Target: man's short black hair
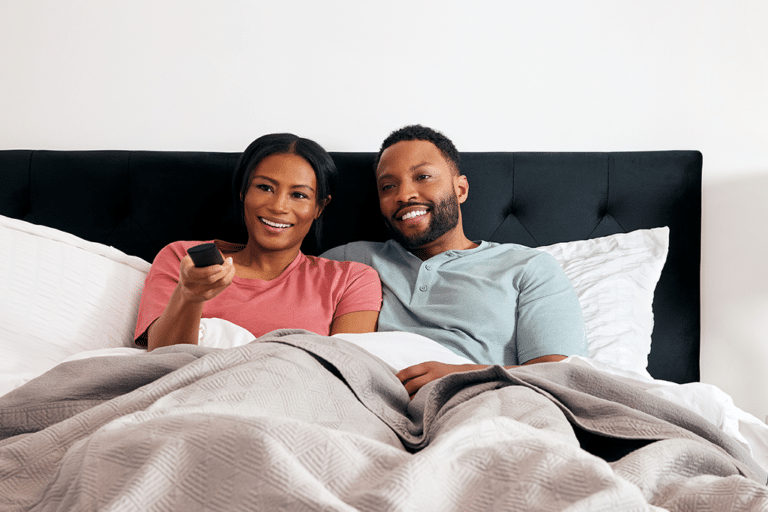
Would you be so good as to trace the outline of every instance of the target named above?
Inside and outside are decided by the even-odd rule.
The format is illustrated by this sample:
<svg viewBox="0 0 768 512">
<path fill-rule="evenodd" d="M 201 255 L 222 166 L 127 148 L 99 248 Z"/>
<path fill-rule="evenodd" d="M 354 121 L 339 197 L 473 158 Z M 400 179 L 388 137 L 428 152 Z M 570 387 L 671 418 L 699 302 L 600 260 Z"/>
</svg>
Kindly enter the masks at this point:
<svg viewBox="0 0 768 512">
<path fill-rule="evenodd" d="M 383 142 L 374 162 L 374 170 L 377 169 L 382 153 L 389 147 L 401 141 L 428 141 L 435 145 L 440 151 L 456 175 L 460 174 L 460 156 L 458 151 L 452 141 L 442 133 L 431 128 L 420 125 L 408 125 L 392 132 Z"/>
</svg>

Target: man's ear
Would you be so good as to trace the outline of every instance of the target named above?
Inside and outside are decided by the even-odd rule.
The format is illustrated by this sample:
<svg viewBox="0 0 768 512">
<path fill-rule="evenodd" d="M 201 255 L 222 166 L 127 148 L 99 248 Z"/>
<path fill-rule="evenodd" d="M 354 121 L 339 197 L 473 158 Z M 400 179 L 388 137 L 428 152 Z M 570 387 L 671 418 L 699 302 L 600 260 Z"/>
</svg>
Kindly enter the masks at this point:
<svg viewBox="0 0 768 512">
<path fill-rule="evenodd" d="M 466 201 L 468 196 L 469 186 L 468 181 L 465 175 L 462 175 L 454 177 L 454 187 L 457 198 L 460 204 Z"/>
<path fill-rule="evenodd" d="M 316 214 L 315 219 L 319 218 L 324 210 L 325 207 L 330 203 L 331 199 L 331 195 L 328 195 L 327 197 L 318 204 L 318 210 Z"/>
</svg>

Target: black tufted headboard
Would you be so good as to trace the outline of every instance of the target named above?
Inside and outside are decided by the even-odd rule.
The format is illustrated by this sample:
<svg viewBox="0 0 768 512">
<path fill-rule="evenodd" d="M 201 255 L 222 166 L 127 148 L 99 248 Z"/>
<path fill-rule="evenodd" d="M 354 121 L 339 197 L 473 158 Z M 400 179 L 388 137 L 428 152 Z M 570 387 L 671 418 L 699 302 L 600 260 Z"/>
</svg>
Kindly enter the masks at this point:
<svg viewBox="0 0 768 512">
<path fill-rule="evenodd" d="M 469 200 L 461 207 L 467 237 L 536 246 L 661 226 L 670 226 L 670 252 L 654 298 L 655 326 L 648 370 L 656 378 L 679 382 L 699 381 L 701 181 L 702 157 L 698 151 L 666 151 L 658 152 L 570 153 L 462 153 L 462 170 L 470 182 Z M 161 247 L 174 240 L 218 238 L 233 241 L 244 239 L 233 206 L 230 181 L 239 153 L 114 151 L 52 151 L 0 150 L 0 214 L 64 230 L 89 240 L 114 246 L 150 261 Z M 377 196 L 373 186 L 372 153 L 331 153 L 340 170 L 339 186 L 324 216 L 323 249 L 355 240 L 383 240 L 388 237 L 379 217 Z M 307 245 L 304 251 L 317 254 L 317 247 Z"/>
</svg>

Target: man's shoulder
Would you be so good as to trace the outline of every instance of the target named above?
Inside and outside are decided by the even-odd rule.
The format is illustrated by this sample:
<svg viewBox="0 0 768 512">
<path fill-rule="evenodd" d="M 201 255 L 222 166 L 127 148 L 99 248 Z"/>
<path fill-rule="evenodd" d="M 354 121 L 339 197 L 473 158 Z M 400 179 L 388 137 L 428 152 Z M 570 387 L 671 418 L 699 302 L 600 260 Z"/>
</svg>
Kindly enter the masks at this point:
<svg viewBox="0 0 768 512">
<path fill-rule="evenodd" d="M 344 275 L 349 277 L 353 277 L 368 273 L 376 274 L 378 280 L 378 275 L 374 269 L 368 265 L 352 260 L 337 260 L 321 256 L 303 255 L 304 260 L 301 265 L 306 272 L 319 272 L 324 275 L 329 276 L 333 276 Z"/>
<path fill-rule="evenodd" d="M 484 269 L 483 273 L 503 272 L 508 275 L 528 275 L 543 276 L 562 273 L 562 269 L 556 259 L 550 254 L 540 249 L 518 244 L 491 242 L 486 242 L 481 243 L 472 253 L 460 258 L 460 265 L 467 267 L 478 267 Z"/>
<path fill-rule="evenodd" d="M 339 261 L 355 261 L 370 265 L 372 260 L 375 256 L 384 252 L 386 244 L 382 242 L 360 241 L 356 241 L 329 249 L 320 255 L 323 258 Z"/>
<path fill-rule="evenodd" d="M 534 259 L 548 258 L 548 254 L 540 249 L 513 243 L 503 243 L 486 241 L 482 241 L 479 246 L 475 249 L 474 253 L 480 258 L 496 258 L 504 256 L 527 260 Z"/>
</svg>

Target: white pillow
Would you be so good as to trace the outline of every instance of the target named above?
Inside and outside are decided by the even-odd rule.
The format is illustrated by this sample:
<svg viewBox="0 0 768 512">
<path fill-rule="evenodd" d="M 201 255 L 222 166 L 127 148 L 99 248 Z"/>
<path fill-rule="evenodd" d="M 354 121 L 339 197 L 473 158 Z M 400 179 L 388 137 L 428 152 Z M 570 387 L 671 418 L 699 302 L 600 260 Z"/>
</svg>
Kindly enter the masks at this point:
<svg viewBox="0 0 768 512">
<path fill-rule="evenodd" d="M 398 371 L 409 366 L 428 361 L 436 361 L 451 364 L 472 364 L 471 360 L 456 354 L 433 340 L 418 334 L 406 332 L 391 331 L 389 332 L 354 333 L 345 333 L 335 334 L 334 337 L 343 339 L 367 351 L 381 359 Z M 202 318 L 200 324 L 198 342 L 199 346 L 222 348 L 230 348 L 244 345 L 254 340 L 255 336 L 244 328 L 226 320 L 218 318 Z"/>
<path fill-rule="evenodd" d="M 647 360 L 651 345 L 651 335 L 654 320 L 652 306 L 654 291 L 667 256 L 669 239 L 669 227 L 661 227 L 587 240 L 561 243 L 537 248 L 554 256 L 574 285 L 583 310 L 588 341 L 590 358 L 617 368 L 650 376 L 647 371 Z"/>
<path fill-rule="evenodd" d="M 471 360 L 457 354 L 433 340 L 424 336 L 415 333 L 396 331 L 384 331 L 369 333 L 345 333 L 335 334 L 334 337 L 341 338 L 362 348 L 386 362 L 397 371 L 427 361 L 435 361 L 450 364 L 474 364 Z"/>
<path fill-rule="evenodd" d="M 73 354 L 87 350 L 133 346 L 133 336 L 141 292 L 150 264 L 142 259 L 101 244 L 86 241 L 73 235 L 54 229 L 0 216 L 0 375 L 4 376 L 0 385 L 16 386 L 46 371 Z"/>
<path fill-rule="evenodd" d="M 227 320 L 218 318 L 201 318 L 198 336 L 198 346 L 218 348 L 230 348 L 244 345 L 250 342 L 257 338 L 251 332 L 244 328 Z"/>
</svg>

